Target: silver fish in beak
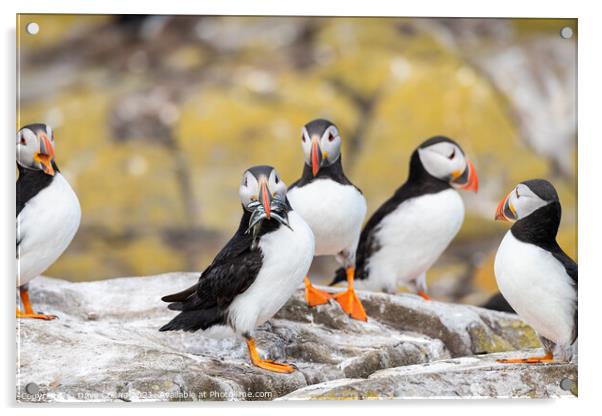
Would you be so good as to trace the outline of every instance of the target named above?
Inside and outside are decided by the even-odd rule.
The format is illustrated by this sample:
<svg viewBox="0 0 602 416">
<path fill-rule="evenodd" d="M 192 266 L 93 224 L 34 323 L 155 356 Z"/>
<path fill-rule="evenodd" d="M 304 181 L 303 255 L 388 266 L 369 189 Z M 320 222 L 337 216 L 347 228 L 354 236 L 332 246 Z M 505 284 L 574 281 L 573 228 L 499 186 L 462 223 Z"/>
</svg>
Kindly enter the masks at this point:
<svg viewBox="0 0 602 416">
<path fill-rule="evenodd" d="M 246 206 L 252 212 L 248 227 L 244 234 L 252 233 L 253 243 L 252 248 L 256 247 L 257 238 L 260 232 L 264 220 L 269 220 L 274 219 L 291 230 L 293 230 L 288 221 L 288 211 L 289 209 L 286 202 L 278 198 L 270 198 L 269 206 L 259 201 L 253 201 Z"/>
</svg>

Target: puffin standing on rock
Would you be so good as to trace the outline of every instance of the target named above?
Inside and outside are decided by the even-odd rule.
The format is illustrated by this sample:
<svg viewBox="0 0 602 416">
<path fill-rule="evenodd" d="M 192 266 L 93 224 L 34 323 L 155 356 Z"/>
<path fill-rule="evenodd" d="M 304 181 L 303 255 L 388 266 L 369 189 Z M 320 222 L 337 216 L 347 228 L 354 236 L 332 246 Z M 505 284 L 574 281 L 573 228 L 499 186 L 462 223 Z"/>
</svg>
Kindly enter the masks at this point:
<svg viewBox="0 0 602 416">
<path fill-rule="evenodd" d="M 498 360 L 507 363 L 539 363 L 553 360 L 555 346 L 560 345 L 559 359 L 567 361 L 570 357 L 570 346 L 577 340 L 577 315 L 578 265 L 565 254 L 556 241 L 556 237 L 561 217 L 561 207 L 557 193 L 552 184 L 542 179 L 526 180 L 518 185 L 498 204 L 495 219 L 514 223 L 503 239 L 495 257 L 494 270 L 498 286 L 504 297 L 520 317 L 528 323 L 539 335 L 545 350 L 545 356 L 520 359 Z"/>
<path fill-rule="evenodd" d="M 478 179 L 474 167 L 456 142 L 444 136 L 437 136 L 424 141 L 413 153 L 410 161 L 409 178 L 371 217 L 362 231 L 356 255 L 355 278 L 360 288 L 376 291 L 395 292 L 399 284 L 414 286 L 419 295 L 428 300 L 426 278 L 426 272 L 444 251 L 461 227 L 464 217 L 464 206 L 461 198 L 454 188 L 478 190 Z M 344 271 L 339 269 L 331 285 L 345 279 Z"/>
<path fill-rule="evenodd" d="M 18 131 L 16 141 L 16 157 L 19 176 L 16 185 L 16 240 L 17 282 L 24 311 L 16 310 L 16 318 L 32 318 L 48 320 L 56 318 L 52 315 L 34 312 L 29 300 L 28 287 L 30 281 L 42 273 L 56 261 L 71 242 L 79 227 L 81 216 L 80 204 L 76 195 L 66 180 L 61 174 L 55 162 L 54 136 L 50 126 L 43 124 L 30 124 Z"/>
<path fill-rule="evenodd" d="M 170 302 L 169 309 L 181 312 L 159 331 L 183 330 L 192 332 L 217 327 L 229 327 L 237 334 L 245 337 L 252 363 L 260 368 L 281 373 L 289 373 L 295 370 L 293 366 L 259 358 L 253 334 L 255 327 L 267 321 L 283 306 L 301 283 L 308 271 L 314 254 L 314 237 L 310 228 L 301 217 L 292 209 L 286 196 L 286 185 L 282 182 L 274 168 L 269 166 L 256 166 L 245 171 L 239 193 L 243 209 L 243 213 L 238 230 L 209 266 L 202 273 L 197 284 L 181 292 L 163 297 L 163 301 Z"/>
<path fill-rule="evenodd" d="M 344 267 L 345 278 L 348 283 L 347 290 L 334 296 L 344 311 L 354 319 L 367 321 L 364 309 L 354 290 L 355 253 L 367 207 L 366 201 L 361 191 L 348 180 L 343 171 L 340 148 L 342 142 L 337 128 L 330 120 L 316 119 L 303 126 L 301 139 L 305 155 L 305 163 L 301 178 L 292 184 L 288 192 L 288 197 L 293 207 L 307 222 L 315 235 L 317 256 L 326 255 L 335 255 L 337 259 Z M 309 306 L 314 306 L 327 303 L 333 296 L 312 286 L 307 276 L 305 282 L 306 300 Z"/>
</svg>

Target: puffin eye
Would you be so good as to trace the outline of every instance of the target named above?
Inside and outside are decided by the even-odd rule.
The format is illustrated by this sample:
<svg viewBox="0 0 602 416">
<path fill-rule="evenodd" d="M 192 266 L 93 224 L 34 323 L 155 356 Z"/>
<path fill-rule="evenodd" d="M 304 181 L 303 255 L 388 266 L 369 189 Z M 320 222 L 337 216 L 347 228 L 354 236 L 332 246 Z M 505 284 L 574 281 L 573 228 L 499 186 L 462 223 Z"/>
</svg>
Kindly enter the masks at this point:
<svg viewBox="0 0 602 416">
<path fill-rule="evenodd" d="M 26 145 L 26 139 L 23 137 L 25 136 L 21 136 L 20 140 L 20 144 L 25 145 Z"/>
<path fill-rule="evenodd" d="M 306 138 L 304 134 L 302 134 L 302 141 L 305 142 L 306 140 Z"/>
<path fill-rule="evenodd" d="M 276 174 L 275 179 L 275 183 L 278 184 L 279 182 L 280 181 L 278 176 Z"/>
<path fill-rule="evenodd" d="M 334 141 L 335 137 L 332 133 L 330 133 L 328 138 L 329 142 L 330 142 Z"/>
<path fill-rule="evenodd" d="M 450 159 L 450 160 L 454 158 L 456 153 L 455 151 L 455 147 L 452 151 L 451 155 L 447 157 Z"/>
<path fill-rule="evenodd" d="M 515 192 L 517 198 L 517 200 L 520 196 L 518 192 L 518 189 L 516 189 Z"/>
<path fill-rule="evenodd" d="M 247 187 L 248 185 L 248 181 L 247 176 L 244 177 L 243 186 Z"/>
</svg>

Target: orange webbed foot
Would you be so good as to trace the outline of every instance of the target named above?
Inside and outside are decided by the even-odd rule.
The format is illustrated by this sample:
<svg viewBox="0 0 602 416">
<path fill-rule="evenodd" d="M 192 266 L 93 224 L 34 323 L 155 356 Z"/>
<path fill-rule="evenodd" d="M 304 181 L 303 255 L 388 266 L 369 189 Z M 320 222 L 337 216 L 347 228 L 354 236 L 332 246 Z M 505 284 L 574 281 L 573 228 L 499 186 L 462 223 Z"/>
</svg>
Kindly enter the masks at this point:
<svg viewBox="0 0 602 416">
<path fill-rule="evenodd" d="M 544 363 L 548 363 L 553 361 L 553 355 L 550 351 L 543 356 L 538 356 L 525 358 L 507 359 L 503 359 L 495 360 L 499 363 L 510 364 L 531 364 Z"/>
<path fill-rule="evenodd" d="M 366 322 L 367 320 L 367 316 L 361 302 L 357 296 L 353 288 L 339 294 L 335 295 L 335 300 L 339 303 L 341 307 L 350 317 L 354 319 L 359 320 Z"/>
<path fill-rule="evenodd" d="M 57 318 L 57 316 L 48 314 L 38 313 L 34 312 L 30 302 L 28 291 L 28 289 L 20 289 L 20 294 L 21 300 L 23 304 L 24 312 L 21 312 L 17 306 L 16 311 L 16 317 L 23 319 L 32 319 L 53 320 Z"/>
<path fill-rule="evenodd" d="M 357 296 L 354 289 L 354 268 L 349 268 L 346 270 L 347 276 L 348 287 L 346 291 L 335 295 L 334 297 L 344 311 L 352 318 L 366 322 L 367 320 L 367 316 L 361 302 Z"/>
<path fill-rule="evenodd" d="M 417 294 L 425 300 L 427 301 L 431 301 L 432 299 L 423 291 L 418 291 Z"/>
<path fill-rule="evenodd" d="M 255 340 L 252 338 L 247 340 L 247 344 L 251 360 L 254 365 L 265 370 L 280 373 L 291 373 L 295 371 L 295 367 L 291 365 L 283 363 L 279 363 L 271 360 L 265 360 L 260 357 L 256 349 Z"/>
<path fill-rule="evenodd" d="M 38 313 L 32 312 L 21 312 L 17 307 L 16 314 L 16 318 L 25 319 L 31 319 L 52 320 L 57 319 L 57 316 L 49 314 Z"/>
<path fill-rule="evenodd" d="M 305 282 L 305 296 L 308 306 L 312 307 L 328 303 L 332 296 L 331 294 L 325 291 L 315 288 L 310 282 L 309 278 L 305 277 L 304 284 Z"/>
</svg>

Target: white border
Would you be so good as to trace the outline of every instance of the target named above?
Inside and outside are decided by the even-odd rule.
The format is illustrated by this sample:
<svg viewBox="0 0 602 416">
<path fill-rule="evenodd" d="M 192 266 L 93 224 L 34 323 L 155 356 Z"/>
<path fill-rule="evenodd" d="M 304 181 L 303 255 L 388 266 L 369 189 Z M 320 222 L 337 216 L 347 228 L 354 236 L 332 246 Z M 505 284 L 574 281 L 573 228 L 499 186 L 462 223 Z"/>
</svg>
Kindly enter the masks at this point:
<svg viewBox="0 0 602 416">
<path fill-rule="evenodd" d="M 253 1 L 249 0 L 216 1 L 170 0 L 148 0 L 141 2 L 118 0 L 105 0 L 101 2 L 58 0 L 21 0 L 17 3 L 2 2 L 0 17 L 3 28 L 1 77 L 3 95 L 0 101 L 0 115 L 3 137 L 1 151 L 3 228 L 1 244 L 3 271 L 4 295 L 1 387 L 4 406 L 14 406 L 14 319 L 12 313 L 14 298 L 12 273 L 14 224 L 12 219 L 15 175 L 13 149 L 15 119 L 14 80 L 15 28 L 15 13 L 98 13 L 209 14 L 242 14 L 253 15 L 276 14 L 381 16 L 386 15 L 417 16 L 510 17 L 579 17 L 579 263 L 581 267 L 580 310 L 579 399 L 547 401 L 412 401 L 377 403 L 311 403 L 303 402 L 237 406 L 212 404 L 192 406 L 142 408 L 131 405 L 110 411 L 141 410 L 148 414 L 163 414 L 167 411 L 183 414 L 246 412 L 266 414 L 304 414 L 309 411 L 364 412 L 374 408 L 381 412 L 419 412 L 423 414 L 470 414 L 505 415 L 509 412 L 525 411 L 575 415 L 595 406 L 600 384 L 600 316 L 602 269 L 596 261 L 601 258 L 600 225 L 602 206 L 599 166 L 602 162 L 600 115 L 600 77 L 602 70 L 600 59 L 601 22 L 593 1 L 583 2 L 550 0 L 543 2 L 509 0 L 494 2 L 460 0 L 446 1 L 394 1 L 379 0 L 338 2 L 321 0 L 290 1 L 276 0 Z M 38 408 L 48 415 L 81 414 L 74 406 Z M 35 408 L 9 409 L 8 414 L 30 414 Z M 85 409 L 87 413 L 102 414 L 107 412 L 106 406 Z"/>
</svg>

